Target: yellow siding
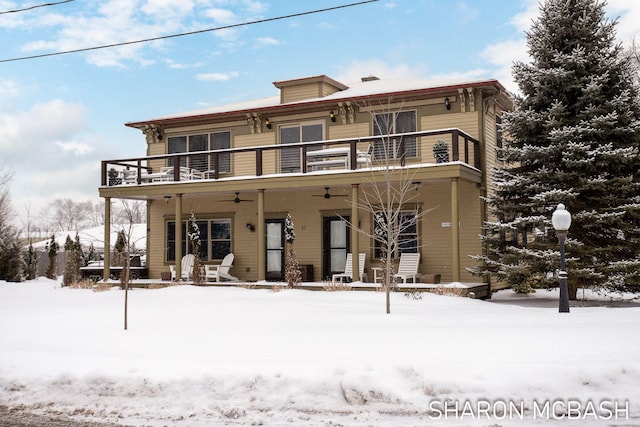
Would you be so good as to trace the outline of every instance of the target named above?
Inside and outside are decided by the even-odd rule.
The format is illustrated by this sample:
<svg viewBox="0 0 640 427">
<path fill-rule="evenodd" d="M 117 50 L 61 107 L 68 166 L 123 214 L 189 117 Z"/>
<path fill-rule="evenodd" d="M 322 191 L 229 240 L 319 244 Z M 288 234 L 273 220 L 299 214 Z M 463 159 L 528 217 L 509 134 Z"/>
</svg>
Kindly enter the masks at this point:
<svg viewBox="0 0 640 427">
<path fill-rule="evenodd" d="M 276 143 L 276 132 L 267 132 L 267 133 L 240 135 L 235 137 L 233 143 L 233 148 L 240 148 L 264 145 L 272 145 Z M 233 174 L 237 176 L 251 175 L 255 175 L 256 169 L 256 155 L 253 151 L 246 153 L 238 153 L 233 155 L 232 163 L 233 165 Z M 275 150 L 263 152 L 263 173 L 267 174 L 275 172 Z"/>
<path fill-rule="evenodd" d="M 281 94 L 281 99 L 283 103 L 293 102 L 308 99 L 315 98 L 320 95 L 318 83 L 316 82 L 312 82 L 314 83 L 302 84 L 294 86 L 290 86 L 282 89 Z"/>
<path fill-rule="evenodd" d="M 479 139 L 478 116 L 477 112 L 469 113 L 454 113 L 443 115 L 420 116 L 420 130 L 424 131 L 451 128 L 457 128 L 465 132 L 474 138 Z M 451 144 L 451 134 L 439 135 L 419 138 L 418 154 L 421 156 L 423 162 L 435 162 L 433 155 L 433 146 L 437 140 L 443 139 L 449 144 Z M 459 152 L 460 160 L 464 161 L 464 146 L 463 141 L 460 137 L 459 142 Z M 473 151 L 471 143 L 469 146 L 469 164 L 474 164 Z M 450 150 L 450 160 L 452 154 Z"/>
</svg>

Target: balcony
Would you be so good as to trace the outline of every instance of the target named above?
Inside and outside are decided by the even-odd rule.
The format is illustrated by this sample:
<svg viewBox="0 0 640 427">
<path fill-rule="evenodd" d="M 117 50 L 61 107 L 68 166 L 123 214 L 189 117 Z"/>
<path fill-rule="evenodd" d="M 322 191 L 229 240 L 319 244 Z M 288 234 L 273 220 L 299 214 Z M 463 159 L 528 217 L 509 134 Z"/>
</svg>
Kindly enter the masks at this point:
<svg viewBox="0 0 640 427">
<path fill-rule="evenodd" d="M 279 144 L 160 155 L 135 158 L 101 161 L 101 186 L 124 186 L 209 180 L 217 180 L 223 177 L 237 177 L 250 178 L 273 174 L 301 173 L 310 174 L 322 171 L 345 172 L 385 165 L 428 164 L 434 163 L 432 148 L 435 142 L 442 138 L 449 147 L 450 162 L 461 162 L 481 170 L 479 141 L 457 128 L 444 129 L 388 135 L 284 144 Z"/>
</svg>

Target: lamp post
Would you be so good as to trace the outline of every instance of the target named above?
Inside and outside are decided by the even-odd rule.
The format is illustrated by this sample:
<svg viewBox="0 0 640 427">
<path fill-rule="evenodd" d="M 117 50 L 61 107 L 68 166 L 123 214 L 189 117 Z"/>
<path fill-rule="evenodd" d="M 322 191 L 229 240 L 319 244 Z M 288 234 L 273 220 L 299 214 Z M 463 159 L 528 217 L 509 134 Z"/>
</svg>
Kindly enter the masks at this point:
<svg viewBox="0 0 640 427">
<path fill-rule="evenodd" d="M 569 305 L 567 280 L 567 276 L 565 258 L 565 242 L 571 223 L 571 215 L 565 208 L 565 204 L 559 204 L 554 212 L 552 216 L 552 223 L 559 241 L 560 249 L 561 264 L 559 273 L 560 285 L 560 289 L 559 312 L 570 312 Z"/>
</svg>

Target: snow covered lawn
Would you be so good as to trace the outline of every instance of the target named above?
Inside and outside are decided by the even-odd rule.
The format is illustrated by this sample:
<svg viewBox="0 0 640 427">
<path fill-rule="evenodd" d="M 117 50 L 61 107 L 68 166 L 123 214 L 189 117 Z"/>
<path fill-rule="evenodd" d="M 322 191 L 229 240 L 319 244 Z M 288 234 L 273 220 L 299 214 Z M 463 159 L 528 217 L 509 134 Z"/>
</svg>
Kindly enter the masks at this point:
<svg viewBox="0 0 640 427">
<path fill-rule="evenodd" d="M 116 288 L 105 292 L 61 288 L 57 282 L 42 279 L 19 284 L 0 282 L 0 404 L 36 412 L 70 415 L 79 419 L 157 426 L 265 425 L 367 425 L 386 426 L 409 425 L 640 425 L 640 307 L 578 306 L 568 314 L 557 313 L 557 294 L 540 291 L 535 296 L 517 297 L 504 290 L 492 302 L 427 294 L 418 300 L 392 293 L 392 315 L 385 315 L 383 292 L 330 292 L 177 286 L 163 289 L 136 289 L 129 292 L 129 331 L 123 331 L 124 292 Z"/>
</svg>

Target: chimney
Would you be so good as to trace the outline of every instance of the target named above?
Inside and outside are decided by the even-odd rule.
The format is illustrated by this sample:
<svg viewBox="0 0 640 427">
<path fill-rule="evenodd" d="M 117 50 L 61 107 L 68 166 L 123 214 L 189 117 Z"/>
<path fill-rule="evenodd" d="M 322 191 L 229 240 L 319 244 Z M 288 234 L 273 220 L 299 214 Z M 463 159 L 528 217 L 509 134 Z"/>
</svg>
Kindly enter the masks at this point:
<svg viewBox="0 0 640 427">
<path fill-rule="evenodd" d="M 370 75 L 366 77 L 362 77 L 361 80 L 362 82 L 366 82 L 379 80 L 379 78 L 373 75 Z"/>
</svg>

